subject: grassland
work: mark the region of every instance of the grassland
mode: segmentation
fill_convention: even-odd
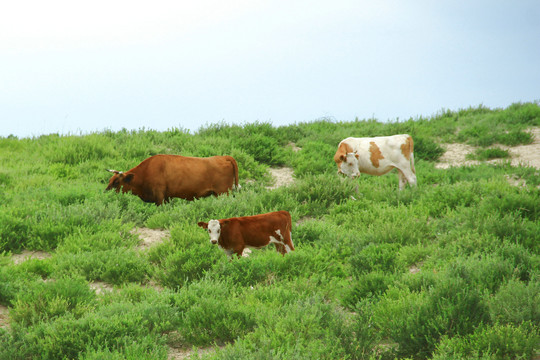
[[[442,111],[433,117],[386,123],[370,120],[341,122],[323,120],[276,128],[266,123],[210,125],[193,134],[182,129],[104,132],[73,136],[48,135],[30,139],[0,138],[0,359],[165,359],[177,356],[208,359],[535,359],[540,355],[540,169],[514,165],[503,159],[502,163],[440,169],[435,166],[444,151],[442,143],[463,143],[485,149],[531,143],[530,127],[540,127],[540,104],[526,103],[493,110],[482,106],[456,111]],[[128,170],[150,155],[162,153],[197,156],[232,155],[238,160],[242,189],[230,195],[187,202],[178,198],[160,208],[132,196],[103,191],[110,175],[104,168]],[[414,136],[418,187],[398,191],[397,174],[352,180],[338,177],[332,160],[338,141],[348,136],[390,135],[405,132]],[[252,252],[250,257],[229,261],[196,224],[200,220],[247,215],[283,209],[292,213],[295,251],[283,257],[272,248]],[[285,166],[294,169],[295,181],[288,186],[267,190],[272,183],[268,168]],[[143,247],[137,229],[163,229],[168,236]],[[30,251],[48,255],[15,263],[12,255]],[[507,155],[498,151],[477,151],[475,160]],[[518,178],[520,187],[508,182]]]

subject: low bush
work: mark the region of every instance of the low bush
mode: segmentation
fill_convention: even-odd
[[[414,146],[414,152],[415,160],[436,161],[443,155],[445,151],[439,144],[432,140],[428,138],[421,136],[417,135],[413,136]]]
[[[337,142],[334,146],[318,141],[312,141],[303,143],[302,150],[296,153],[292,161],[296,176],[301,177],[311,175],[326,173],[336,173],[337,169],[333,159],[335,153],[337,149]]]
[[[375,244],[371,243],[356,253],[352,255],[351,260],[352,271],[357,277],[378,270],[385,272],[392,273],[396,270],[396,258],[400,248],[400,244],[390,243],[381,243]]]
[[[142,282],[146,279],[150,271],[149,263],[141,256],[133,250],[118,249],[90,252],[82,252],[75,254],[66,254],[58,255],[56,265],[53,272],[56,276],[80,276],[85,278],[90,281],[104,281],[115,285],[137,281]]]
[[[474,160],[478,160],[483,161],[490,160],[498,158],[510,158],[510,153],[506,150],[501,149],[497,147],[494,148],[484,149],[476,149],[474,154],[467,154],[465,159]]]
[[[379,298],[389,288],[396,278],[395,275],[379,271],[369,272],[371,273],[362,274],[353,280],[350,288],[346,292],[343,299],[343,304],[353,310],[361,300],[366,299]]]
[[[511,280],[499,289],[499,290],[489,301],[490,314],[491,318],[494,323],[509,324],[518,325],[525,322],[540,324],[540,284],[536,282],[531,282],[527,284],[521,281]]]
[[[47,321],[69,313],[78,318],[94,308],[95,304],[95,293],[88,286],[87,282],[81,279],[70,279],[66,278],[48,282],[34,283],[24,291],[18,293],[10,313],[11,320],[18,324],[24,326],[32,325],[42,321]]]
[[[200,282],[188,285],[180,292],[173,295],[171,300],[173,308],[177,310],[179,315],[176,320],[177,324],[176,328],[182,341],[195,345],[207,345],[217,342],[226,342],[231,341],[251,331],[255,325],[255,309],[251,308],[240,299],[238,294],[228,282],[204,280]]]
[[[258,314],[259,325],[242,338],[237,340],[234,345],[224,349],[213,358],[230,359],[246,358],[265,359],[332,359],[347,358],[347,351],[361,351],[358,339],[367,336],[365,332],[353,333],[354,327],[347,324],[345,315],[335,310],[330,304],[326,304],[315,294],[312,298],[303,299],[291,304],[286,304],[274,310],[262,311]]]
[[[401,357],[410,356],[425,358],[429,356],[440,340],[441,336],[446,335],[450,337],[469,334],[480,324],[484,323],[488,318],[489,314],[480,291],[469,285],[462,279],[441,277],[434,286],[426,291],[418,293],[403,289],[391,288],[386,292],[386,296],[375,305],[373,311],[373,322],[385,335],[398,344],[396,355]]]
[[[524,323],[519,325],[504,325],[482,326],[477,329],[470,335],[455,337],[445,337],[437,347],[432,360],[455,359],[491,359],[495,360],[518,359],[532,359],[536,354],[540,340],[539,329],[530,323]]]
[[[174,326],[172,322],[176,317],[175,311],[165,304],[151,304],[147,303],[133,304],[116,303],[99,309],[92,313],[88,313],[77,319],[70,313],[47,322],[40,322],[33,326],[24,328],[16,328],[12,336],[4,347],[0,347],[0,358],[4,358],[2,352],[4,351],[15,359],[35,358],[48,359],[78,358],[84,352],[91,354],[98,352],[105,353],[110,353],[124,352],[125,346],[130,347],[132,352],[134,343],[145,344],[144,352],[150,352],[157,351],[156,345],[164,345],[166,339],[159,334],[163,332],[172,330]]]

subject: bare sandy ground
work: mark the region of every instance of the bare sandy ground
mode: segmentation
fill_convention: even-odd
[[[274,184],[265,188],[272,190],[284,186],[286,186],[294,182],[293,169],[288,167],[284,167],[280,168],[270,168],[269,170],[271,174],[274,179]]]
[[[43,251],[35,251],[23,250],[21,254],[13,254],[11,258],[14,264],[19,264],[25,261],[32,259],[38,259],[40,260],[45,259],[50,257],[52,256],[48,253]]]
[[[160,243],[164,241],[164,239],[170,237],[170,233],[168,230],[156,229],[151,229],[142,227],[144,228],[135,228],[129,232],[138,235],[141,241],[137,248],[139,250],[143,250]]]
[[[502,149],[508,150],[511,156],[510,162],[514,166],[522,165],[534,167],[540,170],[540,128],[533,128],[528,131],[533,134],[535,140],[531,144],[512,147],[501,145],[494,145]],[[455,166],[466,166],[477,165],[483,162],[480,161],[465,159],[466,155],[474,153],[476,147],[464,144],[457,143],[453,144],[442,144],[446,151],[435,166],[437,168],[444,169]],[[485,162],[489,163],[495,163],[509,161],[504,159],[495,159]]]
[[[8,328],[9,326],[9,309],[6,307],[2,305],[0,305],[0,328]]]

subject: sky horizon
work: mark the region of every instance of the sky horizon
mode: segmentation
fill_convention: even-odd
[[[216,123],[239,124],[265,122],[278,126],[314,121],[324,118],[340,121],[374,118],[382,122],[432,116],[444,109],[455,110],[482,105],[489,108],[505,108],[516,102],[536,102],[540,99],[540,2],[533,0],[510,2],[496,0],[431,2],[427,0],[370,2],[359,0],[320,1],[204,0],[197,2],[158,0],[150,5],[137,1],[94,2],[82,4],[63,0],[41,2],[24,0],[0,5],[0,120],[0,136],[34,137],[49,134],[73,135],[104,131],[183,128],[195,132],[201,127]]]

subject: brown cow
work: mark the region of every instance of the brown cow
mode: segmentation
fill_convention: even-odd
[[[155,155],[144,160],[137,166],[128,171],[124,172],[113,170],[107,170],[114,173],[110,180],[106,190],[115,189],[118,193],[121,188],[123,193],[130,192],[138,196],[145,202],[152,202],[158,205],[174,197],[190,200],[198,198],[226,193],[234,187],[238,187],[238,167],[235,159],[229,156],[216,156],[205,158],[187,157],[176,155]]]
[[[251,216],[214,220],[207,222],[199,222],[198,226],[208,230],[211,244],[217,244],[231,259],[234,252],[239,257],[243,255],[244,249],[249,250],[249,248],[261,248],[271,243],[276,244],[276,250],[283,255],[295,249],[291,239],[291,232],[292,226],[291,217],[288,211],[278,211],[269,213]]]

